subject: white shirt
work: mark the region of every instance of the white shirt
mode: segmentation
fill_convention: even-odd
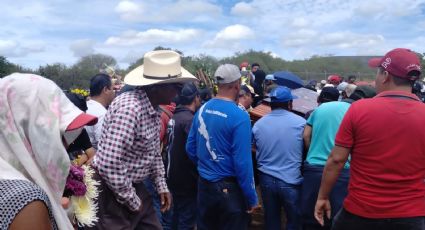
[[[98,117],[98,121],[96,125],[92,126],[87,126],[85,127],[88,134],[91,142],[94,148],[97,149],[97,146],[101,136],[101,131],[103,124],[104,117],[107,111],[105,107],[101,104],[98,102],[94,100],[89,100],[87,103],[88,111],[87,109],[86,113]]]

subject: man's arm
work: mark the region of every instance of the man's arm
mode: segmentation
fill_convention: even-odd
[[[253,167],[251,151],[251,128],[250,121],[248,115],[244,114],[246,117],[240,121],[237,122],[234,127],[233,139],[232,148],[232,152],[234,168],[238,182],[245,196],[250,209],[258,205],[258,200],[255,188],[253,173]]]
[[[130,210],[135,211],[139,209],[141,204],[141,200],[137,195],[131,181],[127,175],[127,167],[122,163],[122,159],[127,151],[133,146],[134,138],[136,132],[137,118],[137,113],[134,107],[130,106],[126,106],[114,111],[110,115],[108,110],[107,118],[108,126],[102,129],[103,133],[102,137],[99,143],[99,148],[95,157],[95,165],[100,175],[117,198],[117,201],[127,206]]]
[[[186,145],[186,152],[189,158],[193,162],[196,164],[197,164],[196,148],[197,150],[196,142],[198,130],[197,125],[197,120],[198,113],[196,113],[193,119],[192,123],[187,140]]]
[[[323,227],[324,221],[323,217],[326,212],[327,217],[330,218],[331,210],[329,199],[329,195],[338,178],[340,172],[343,168],[349,156],[350,150],[351,149],[339,146],[335,146],[331,152],[329,156],[324,169],[318,196],[315,208],[314,215],[316,219]]]
[[[306,124],[304,129],[303,136],[304,145],[303,160],[305,160],[311,143],[312,129],[312,127],[310,125]]]

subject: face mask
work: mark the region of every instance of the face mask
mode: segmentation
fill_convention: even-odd
[[[81,128],[69,131],[66,131],[63,136],[67,145],[69,146],[71,144],[76,140],[81,133],[83,129],[83,127],[81,127]]]

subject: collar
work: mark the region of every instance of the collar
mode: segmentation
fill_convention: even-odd
[[[412,99],[415,100],[420,101],[420,99],[414,94],[408,92],[402,91],[385,91],[380,93],[375,97],[391,97]]]
[[[147,106],[147,111],[149,115],[153,116],[158,114],[157,110],[153,107],[146,93],[143,89],[136,89],[135,92],[137,93],[142,104],[146,104]]]

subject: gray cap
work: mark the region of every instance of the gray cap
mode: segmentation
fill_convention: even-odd
[[[219,84],[224,84],[233,82],[241,78],[241,74],[239,69],[236,65],[230,64],[223,64],[218,67],[214,75],[214,76]]]

